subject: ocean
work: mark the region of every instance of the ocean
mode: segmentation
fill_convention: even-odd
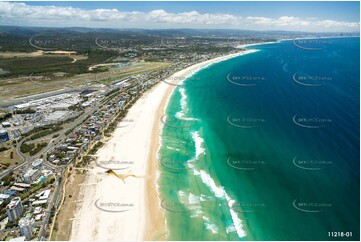
[[[164,209],[168,231],[165,237],[170,240],[359,240],[360,168],[359,104],[360,100],[360,38],[339,38],[290,40],[246,47],[257,51],[208,66],[194,74],[177,87],[170,99],[162,121],[164,123],[159,158],[160,175],[158,181],[161,203]]]

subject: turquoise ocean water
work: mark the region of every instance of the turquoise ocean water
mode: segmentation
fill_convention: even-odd
[[[175,240],[359,240],[359,175],[359,137],[360,45],[359,38],[335,38],[289,41],[247,47],[259,51],[208,66],[193,75],[174,91],[166,110],[161,147],[159,151],[160,175],[158,182],[169,234],[168,239]],[[345,232],[342,237],[330,237],[328,232]]]

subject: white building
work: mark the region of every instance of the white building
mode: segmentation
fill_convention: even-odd
[[[43,205],[47,203],[47,200],[40,200],[32,202],[33,207],[34,206]]]
[[[21,215],[23,211],[23,208],[20,197],[16,197],[11,200],[11,201],[7,206],[6,208],[7,214],[8,217],[10,222],[13,222],[17,220]]]
[[[19,220],[19,224],[18,224],[19,226],[21,235],[27,237],[25,238],[30,239],[32,236],[32,226],[30,222],[27,218],[23,218]]]
[[[22,237],[18,237],[8,240],[11,241],[25,241],[26,237],[24,236],[20,236]]]
[[[41,167],[43,160],[41,159],[36,159],[36,160],[32,162],[32,168],[35,169],[39,169]]]
[[[0,201],[6,200],[9,199],[10,195],[4,194],[0,194]]]
[[[2,126],[5,128],[7,128],[11,127],[11,124],[8,122],[2,122]]]
[[[41,192],[36,195],[39,199],[40,200],[44,200],[49,198],[50,193],[50,189],[46,189],[48,190],[45,190]]]
[[[39,175],[40,171],[39,169],[34,169],[31,167],[29,167],[29,168],[25,173],[23,177],[25,182],[29,184],[36,179],[37,176]]]
[[[42,207],[35,207],[34,210],[33,214],[34,212],[34,215],[36,215],[42,212]]]
[[[35,216],[35,221],[40,221],[42,219],[43,215],[44,214],[39,214]]]

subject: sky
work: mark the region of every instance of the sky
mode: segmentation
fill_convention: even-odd
[[[266,30],[278,30],[324,32],[359,32],[360,24],[360,7],[359,2],[277,2],[177,2],[106,2],[94,1],[90,2],[82,1],[72,2],[68,1],[58,2],[6,2],[0,1],[0,25],[34,26],[51,27],[83,27],[106,28],[149,28],[153,29],[176,28],[221,29]]]

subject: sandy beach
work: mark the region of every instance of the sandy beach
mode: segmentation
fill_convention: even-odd
[[[176,73],[167,81],[159,83],[145,93],[130,109],[127,115],[104,146],[96,153],[97,160],[88,173],[80,189],[77,208],[74,215],[70,240],[125,240],[129,241],[140,240],[166,240],[166,233],[164,213],[160,205],[156,182],[156,175],[158,167],[157,154],[162,127],[161,119],[169,99],[176,86],[168,84],[178,82],[199,70],[211,64],[255,51],[254,49],[217,58],[193,65]],[[106,173],[109,168],[118,174],[130,174],[134,175],[124,179],[124,181],[115,175]]]

